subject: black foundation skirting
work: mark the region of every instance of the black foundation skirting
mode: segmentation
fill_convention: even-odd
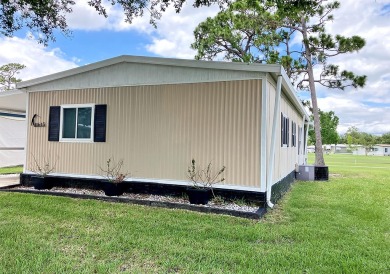
[[[129,193],[161,195],[168,195],[180,197],[186,194],[187,186],[165,184],[149,182],[124,182],[124,190]],[[53,187],[73,188],[86,189],[100,190],[103,188],[105,180],[99,179],[81,178],[77,178],[62,176],[49,176],[47,178]],[[220,196],[229,201],[238,199],[250,203],[254,204],[260,208],[266,208],[266,192],[257,192],[240,190],[222,189],[213,189],[216,196]],[[272,186],[271,201],[275,204],[286,193],[295,179],[295,171],[292,171],[291,173],[277,183]],[[21,185],[31,187],[33,186],[31,177],[35,175],[22,173],[20,176],[20,181]]]
[[[285,193],[289,190],[291,184],[294,182],[295,178],[295,171],[293,171],[281,180],[272,186],[271,191],[271,202],[275,204],[276,202],[282,198]]]
[[[165,195],[180,197],[186,194],[187,186],[166,184],[147,182],[123,182],[124,191],[130,193],[142,194]],[[103,188],[105,180],[99,179],[77,178],[62,176],[48,176],[49,183],[54,187],[74,188],[87,189],[100,190]],[[237,199],[254,204],[262,208],[266,208],[266,197],[264,192],[258,192],[241,190],[219,189],[214,188],[213,190],[215,195],[223,197],[226,200],[237,200]],[[29,174],[20,174],[20,185],[32,187],[31,177],[35,175]]]

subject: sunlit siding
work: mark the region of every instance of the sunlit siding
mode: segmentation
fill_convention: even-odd
[[[86,103],[107,104],[107,141],[103,143],[78,143],[48,142],[48,127],[40,128],[29,127],[27,170],[31,170],[33,165],[33,154],[41,163],[44,157],[49,158],[52,163],[56,161],[56,173],[100,175],[99,165],[103,167],[107,158],[124,159],[125,165],[124,169],[130,171],[136,178],[183,180],[187,180],[186,175],[187,168],[192,158],[205,167],[209,161],[216,167],[226,166],[226,184],[259,188],[260,168],[260,144],[261,80],[244,80],[189,84],[178,84],[72,90],[60,91],[34,92],[29,94],[29,120],[35,114],[39,114],[41,121],[47,122],[49,107],[67,104],[82,104]]]
[[[299,164],[298,149],[298,126],[303,127],[302,115],[300,115],[298,111],[287,98],[283,91],[280,104],[279,118],[277,122],[275,152],[275,161],[273,178],[273,182],[276,183],[294,170],[296,164]],[[271,80],[268,80],[267,85],[268,88],[267,93],[267,103],[269,107],[268,119],[267,120],[268,126],[267,137],[268,135],[267,146],[269,149],[271,145],[272,128],[274,108],[275,104],[276,86],[275,82]],[[281,147],[281,123],[280,114],[282,113],[290,119],[289,124],[290,124],[289,135],[289,147]],[[292,148],[292,127],[291,123],[292,121],[296,123],[297,129],[296,146]],[[268,158],[270,151],[268,148]]]

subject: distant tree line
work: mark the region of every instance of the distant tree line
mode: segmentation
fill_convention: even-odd
[[[350,146],[357,145],[361,145],[367,148],[371,148],[373,146],[377,144],[390,144],[390,132],[388,132],[380,136],[371,134],[364,132],[362,132],[356,127],[353,126],[349,128],[345,134],[339,136],[339,141],[338,143],[348,144]]]
[[[390,144],[390,132],[383,134],[382,136],[370,134],[365,132],[361,132],[358,128],[353,126],[349,128],[345,134],[338,134],[337,129],[339,123],[339,119],[335,112],[331,111],[327,112],[319,110],[322,141],[323,144],[348,144],[351,148],[355,145],[361,145],[368,149],[372,147],[377,144]],[[315,142],[315,134],[313,128],[310,128],[308,134],[308,141],[309,145],[313,145]],[[309,108],[311,110],[310,105]]]

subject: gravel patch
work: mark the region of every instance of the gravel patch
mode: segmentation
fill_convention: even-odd
[[[161,202],[165,202],[190,205],[189,200],[178,197],[146,194],[125,193],[118,197],[125,198],[137,200],[152,201]],[[79,189],[77,188],[68,188],[54,187],[49,190],[36,190],[32,187],[19,186],[12,189],[21,190],[26,190],[40,192],[53,192],[75,194],[96,196],[97,197],[107,197],[102,190]],[[247,205],[239,204],[232,202],[216,203],[211,200],[207,205],[191,205],[192,206],[210,208],[214,208],[227,210],[231,210],[243,212],[256,213],[259,207]]]

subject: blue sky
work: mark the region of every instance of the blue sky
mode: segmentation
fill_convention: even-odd
[[[66,18],[72,33],[71,37],[65,37],[59,32],[56,36],[57,41],[46,47],[37,43],[34,39],[34,35],[21,30],[12,38],[0,37],[0,65],[15,62],[24,64],[28,67],[20,73],[20,78],[25,80],[57,72],[124,54],[133,55],[193,59],[195,52],[189,47],[193,40],[193,30],[202,21],[218,12],[218,8],[214,6],[208,8],[194,9],[189,2],[179,15],[170,8],[158,23],[158,28],[154,29],[149,23],[149,18],[147,12],[143,18],[138,18],[130,25],[124,22],[123,12],[111,6],[107,6],[108,19],[98,15],[93,9],[88,6],[86,1],[77,1],[72,13]],[[339,56],[332,59],[332,63],[340,65],[342,69],[352,70],[358,74],[368,76],[368,81],[366,87],[358,90],[331,91],[318,86],[319,107],[325,111],[333,110],[340,119],[339,132],[343,133],[351,126],[355,126],[363,131],[375,134],[390,132],[390,23],[390,5],[388,0],[342,0],[340,9],[334,13],[335,21],[327,26],[327,30],[333,34],[340,34],[348,36],[359,35],[366,39],[366,46],[358,53]],[[309,94],[299,93],[300,97],[307,98]]]
[[[57,41],[49,45],[48,49],[53,49],[59,46],[64,55],[63,57],[72,61],[72,57],[77,57],[79,65],[84,65],[90,63],[124,54],[146,56],[156,56],[156,55],[146,50],[145,45],[151,43],[151,39],[147,36],[141,34],[135,31],[111,31],[107,30],[95,31],[87,31],[77,30],[72,33],[70,37],[66,37],[62,35],[57,35]]]

